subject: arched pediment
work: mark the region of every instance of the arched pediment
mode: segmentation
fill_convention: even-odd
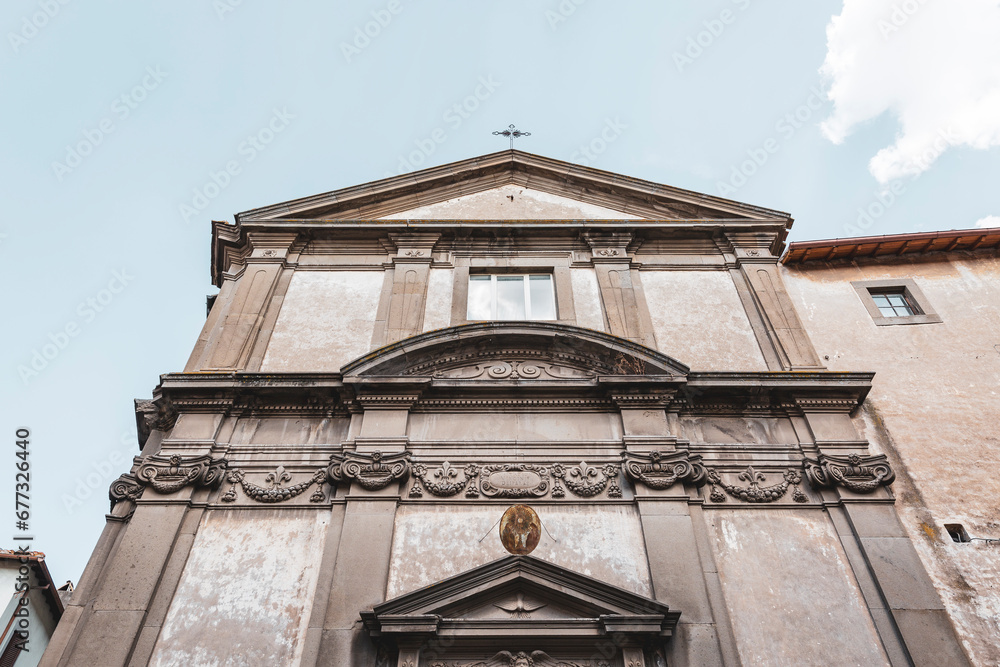
[[[602,376],[664,376],[677,379],[687,376],[689,368],[678,361],[649,348],[615,336],[574,326],[541,322],[488,322],[462,325],[421,334],[375,351],[345,366],[341,371],[344,377],[425,377],[454,380],[490,379],[533,380],[577,380]]]

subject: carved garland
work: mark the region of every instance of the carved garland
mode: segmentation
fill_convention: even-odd
[[[315,472],[308,481],[286,487],[283,483],[291,481],[291,476],[280,464],[275,470],[267,474],[264,481],[271,487],[262,487],[247,481],[245,471],[238,469],[231,470],[227,476],[227,480],[232,483],[231,488],[220,498],[224,502],[233,502],[237,499],[236,490],[237,483],[241,486],[246,496],[257,502],[266,503],[276,503],[291,499],[301,494],[314,484],[318,486],[310,497],[310,502],[323,502],[325,496],[322,486],[328,479],[327,469],[322,469]]]
[[[213,459],[208,455],[193,457],[151,455],[143,459],[136,459],[138,467],[134,468],[131,474],[124,474],[112,483],[109,492],[112,510],[116,503],[125,500],[136,501],[146,487],[150,487],[159,494],[172,494],[189,485],[197,487],[214,487],[220,485],[229,462],[225,458]]]
[[[820,455],[817,460],[807,458],[804,463],[805,474],[811,485],[816,488],[841,486],[856,493],[871,493],[881,486],[887,486],[894,481],[895,475],[884,455],[864,456],[856,454],[845,456],[834,456]]]
[[[413,473],[416,479],[408,494],[412,497],[422,497],[424,486],[433,495],[441,497],[449,497],[457,494],[469,485],[479,473],[479,467],[474,464],[469,464],[460,470],[453,467],[448,461],[444,461],[441,467],[431,470],[422,464],[414,464]],[[467,497],[475,497],[479,493],[470,485]]]
[[[771,503],[783,497],[790,484],[793,488],[792,499],[796,502],[807,502],[808,498],[801,491],[798,486],[802,480],[801,473],[795,469],[786,470],[782,475],[783,481],[777,484],[765,487],[759,486],[767,480],[765,475],[755,470],[752,466],[748,466],[746,470],[737,475],[739,479],[750,483],[745,487],[729,484],[723,482],[717,470],[707,469],[708,480],[711,485],[710,500],[716,503],[726,502],[726,496],[715,487],[720,486],[728,494],[734,498],[750,503]]]
[[[591,497],[601,493],[610,483],[608,497],[615,498],[621,498],[621,490],[617,482],[620,468],[616,465],[608,464],[601,467],[588,466],[587,462],[583,461],[577,466],[566,468],[558,464],[552,466],[552,475],[558,480],[563,480],[570,489],[577,495],[583,497]],[[563,497],[565,493],[557,480],[552,492],[553,497]]]
[[[632,480],[641,482],[651,489],[660,490],[667,489],[679,481],[701,487],[705,484],[707,475],[700,455],[692,455],[686,449],[666,454],[654,450],[648,454],[632,453],[627,452],[623,454],[623,465],[626,475]]]

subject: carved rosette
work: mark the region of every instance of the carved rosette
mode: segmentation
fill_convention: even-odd
[[[647,454],[627,452],[623,454],[623,465],[626,475],[631,479],[642,483],[651,489],[660,490],[667,489],[679,481],[701,487],[706,483],[707,475],[701,456],[691,454],[687,449],[665,454],[655,450]]]
[[[816,488],[840,486],[856,493],[870,493],[882,486],[887,486],[894,481],[895,475],[888,462],[885,455],[864,456],[857,454],[846,456],[830,456],[821,454],[818,459],[806,459],[804,463],[805,474],[811,485]]]
[[[316,470],[308,480],[286,487],[285,483],[292,481],[292,476],[280,464],[275,470],[267,474],[264,481],[268,486],[262,486],[249,482],[246,478],[246,471],[239,469],[233,469],[228,472],[227,479],[232,485],[228,491],[220,498],[224,502],[233,502],[237,499],[236,488],[237,484],[241,487],[248,498],[261,503],[276,503],[291,499],[301,494],[313,485],[318,485],[310,497],[310,502],[322,502],[325,498],[323,487],[328,478],[327,469]]]
[[[433,495],[441,497],[447,497],[455,495],[462,491],[472,481],[479,475],[479,468],[474,464],[470,464],[461,469],[454,467],[446,460],[441,467],[432,470],[421,464],[415,464],[412,469],[413,474],[416,479],[408,494],[412,497],[422,497],[424,486]]]
[[[590,466],[583,460],[579,465],[566,468],[558,464],[552,466],[552,476],[565,482],[566,486],[575,494],[582,497],[592,497],[602,492],[610,484],[608,496],[614,498],[621,498],[621,490],[617,482],[620,468],[616,465],[609,464],[599,467]],[[557,481],[551,495],[561,497],[564,493],[561,486]]]
[[[376,451],[370,454],[355,452],[346,452],[342,461],[330,466],[339,468],[339,475],[336,479],[353,480],[365,489],[371,491],[385,488],[394,481],[404,480],[410,473],[410,452],[401,452],[384,456],[381,451]]]
[[[726,502],[726,496],[717,487],[721,487],[727,494],[736,499],[749,503],[770,503],[780,499],[784,496],[789,486],[793,487],[792,499],[796,502],[807,502],[808,498],[801,491],[798,486],[802,480],[801,473],[796,469],[785,470],[780,483],[764,487],[760,485],[766,481],[766,476],[749,465],[745,470],[738,475],[738,479],[748,482],[748,486],[740,486],[724,482],[718,472],[713,469],[707,469],[708,480],[711,485],[710,500],[717,503]]]
[[[136,501],[140,496],[147,486],[161,494],[172,494],[189,485],[201,488],[210,488],[218,486],[222,481],[229,462],[224,458],[213,459],[208,455],[193,457],[150,455],[140,461],[132,473],[120,476],[110,487],[109,494],[112,510],[117,502],[124,500]]]

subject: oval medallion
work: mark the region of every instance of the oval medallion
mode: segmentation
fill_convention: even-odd
[[[504,513],[500,521],[499,530],[501,542],[506,550],[512,554],[519,555],[527,555],[535,549],[540,539],[541,529],[540,519],[534,510],[527,506],[521,505],[516,505],[508,508]]]

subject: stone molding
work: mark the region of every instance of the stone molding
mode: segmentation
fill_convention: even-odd
[[[871,493],[881,487],[890,485],[895,480],[895,474],[884,455],[860,455],[855,453],[845,456],[826,455],[822,454],[816,459],[805,458],[804,471],[811,485],[816,488],[830,488],[839,486],[853,492],[864,494]]]

